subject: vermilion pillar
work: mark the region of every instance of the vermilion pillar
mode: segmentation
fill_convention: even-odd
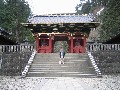
[[[36,51],[39,52],[39,36],[40,35],[36,34]]]
[[[86,50],[86,35],[84,35],[84,53]]]
[[[49,40],[49,49],[51,53],[52,51],[52,35],[50,33]]]
[[[70,52],[73,53],[73,38],[72,33],[70,37],[71,37],[70,40],[70,45],[71,43],[70,47],[71,45],[70,49]]]

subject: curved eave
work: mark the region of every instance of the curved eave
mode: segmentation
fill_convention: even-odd
[[[94,28],[98,27],[100,24],[100,22],[84,22],[76,23],[70,22],[72,23],[21,23],[23,26],[29,28],[33,28],[39,26],[43,26],[50,27],[52,25],[57,25],[62,26],[66,25],[73,26],[83,27]]]

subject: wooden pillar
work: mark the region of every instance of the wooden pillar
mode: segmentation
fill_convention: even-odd
[[[68,48],[68,53],[70,53],[70,37],[69,33],[67,34],[68,42],[67,40]]]
[[[71,53],[71,38],[68,43],[69,45],[69,53]]]
[[[84,35],[84,52],[86,52],[86,35]]]
[[[73,37],[71,33],[71,35],[70,38],[71,36],[70,41],[71,41],[70,44],[71,47],[70,48],[71,53],[73,53]]]
[[[39,36],[40,35],[36,34],[36,51],[39,52]]]
[[[50,33],[49,40],[49,44],[50,52],[52,52],[52,48],[53,50],[52,45],[52,35]]]

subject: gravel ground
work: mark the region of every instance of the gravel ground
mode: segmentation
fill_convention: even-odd
[[[48,78],[32,77],[27,77],[23,79],[17,76],[15,77],[5,77],[1,76],[0,79],[0,90],[36,90],[34,89],[37,85],[37,88],[39,85],[39,90],[44,90],[40,88],[44,87],[50,80],[52,80],[53,84],[55,80],[56,84],[58,83],[56,81],[58,81],[62,78]],[[101,78],[66,78],[62,77],[66,83],[67,82],[73,81],[78,83],[79,84],[81,83],[87,86],[94,88],[94,90],[120,90],[120,75],[105,75]],[[61,83],[64,84],[64,83],[65,82]],[[48,89],[51,90],[53,89]]]

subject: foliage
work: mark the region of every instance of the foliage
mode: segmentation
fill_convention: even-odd
[[[102,24],[101,25],[101,29],[99,33],[100,33],[100,37],[101,41],[105,41],[113,37],[118,34],[119,34],[120,30],[120,1],[118,0],[91,0],[91,2],[89,1],[82,6],[81,11],[78,11],[83,13],[81,14],[87,14],[92,13],[93,15],[97,13],[94,11],[98,11],[100,9],[97,9],[102,7],[106,8],[104,9],[104,13],[100,16],[98,17],[102,20],[100,20]]]
[[[85,3],[82,7],[81,12],[84,14],[89,14],[90,13],[91,5],[91,4],[92,3],[89,2]]]
[[[26,33],[24,33],[25,28],[22,27],[21,22],[26,22],[28,18],[31,14],[31,8],[30,10],[29,5],[26,1],[25,3],[25,0],[0,0],[1,1],[0,4],[0,27],[1,27],[5,29],[9,32],[13,34],[17,40],[19,42],[24,41],[22,40],[26,37]]]
[[[93,0],[91,2],[89,1],[83,4],[79,4],[75,7],[77,7],[76,10],[77,12],[76,13],[82,14],[86,14],[93,13],[93,12],[98,5],[97,1]],[[78,10],[78,8],[80,8],[81,6],[81,10]]]
[[[107,5],[107,10],[105,12],[102,16],[102,29],[100,33],[101,40],[104,41],[109,39],[119,34],[120,32],[120,1],[116,1],[110,0],[108,7]]]

